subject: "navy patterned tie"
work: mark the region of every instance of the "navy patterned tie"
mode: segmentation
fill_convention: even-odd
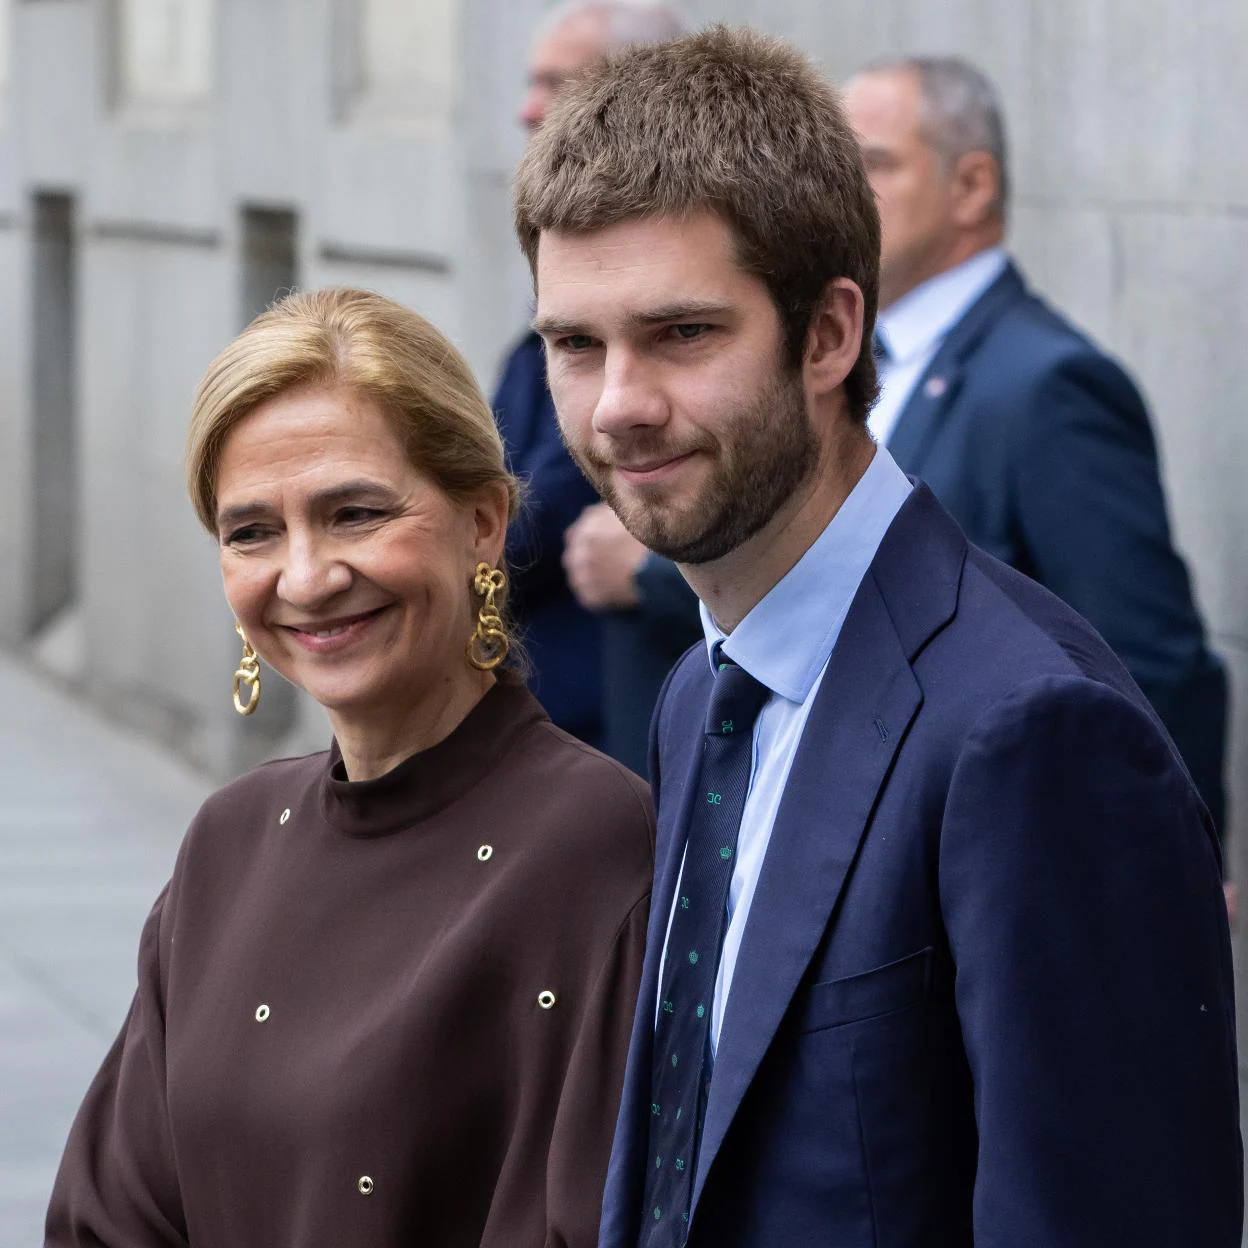
[[[644,1248],[674,1248],[686,1242],[695,1166],[711,1075],[710,1036],[712,1004],[725,926],[727,899],[752,764],[752,726],[769,690],[737,665],[720,659],[707,713],[700,780],[689,822],[684,860],[665,953],[654,1042],[650,1128],[640,1245]]]

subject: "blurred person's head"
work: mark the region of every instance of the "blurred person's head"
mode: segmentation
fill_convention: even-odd
[[[886,307],[928,279],[954,267],[1003,239],[1008,202],[1007,152],[1002,112],[994,86],[980,70],[958,57],[907,57],[875,62],[856,74],[845,86],[845,101],[849,117],[861,140],[868,173],[877,196],[883,229],[880,286],[881,306]]]
[[[710,562],[730,552],[843,475],[837,456],[870,447],[862,426],[877,389],[869,336],[875,315],[879,220],[856,140],[830,83],[793,48],[757,34],[718,27],[657,47],[632,49],[570,84],[521,162],[515,185],[515,227],[536,279],[537,327],[546,342],[549,379],[564,436],[574,457],[633,534],[652,548],[687,565]]]
[[[519,111],[519,120],[532,133],[539,128],[552,101],[571,78],[626,47],[665,41],[679,36],[686,29],[684,20],[674,5],[648,0],[565,0],[546,14],[535,36],[529,55],[526,91]]]
[[[288,296],[255,319],[211,364],[196,393],[188,438],[188,486],[198,517],[218,543],[225,593],[247,640],[268,664],[328,709],[336,731],[438,720],[471,705],[493,678],[471,664],[465,654],[482,599],[472,587],[477,564],[499,565],[517,492],[490,409],[463,358],[437,329],[414,312],[376,294],[345,288]]]

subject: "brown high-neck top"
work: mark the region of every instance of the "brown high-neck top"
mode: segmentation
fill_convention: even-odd
[[[141,941],[138,990],[125,1024],[78,1113],[56,1183],[48,1220],[48,1245],[222,1248],[593,1247],[640,972],[653,856],[653,827],[646,788],[636,776],[555,728],[525,689],[508,680],[496,685],[447,739],[374,781],[346,782],[337,751],[262,766],[210,798],[188,831],[169,885],[152,910]]]

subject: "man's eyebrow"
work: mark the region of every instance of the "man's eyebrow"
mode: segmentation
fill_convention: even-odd
[[[369,501],[392,505],[398,497],[390,487],[374,480],[359,479],[319,490],[309,496],[309,505],[314,510],[328,510],[341,503],[348,502]],[[234,505],[219,511],[217,519],[218,530],[223,530],[271,516],[275,509],[269,504],[258,500]]]
[[[728,314],[731,310],[728,304],[712,301],[688,300],[646,309],[629,314],[625,319],[625,326],[629,328],[645,327],[677,321],[691,321],[701,319],[718,319]],[[582,322],[553,316],[537,316],[532,323],[533,331],[544,337],[589,333]]]

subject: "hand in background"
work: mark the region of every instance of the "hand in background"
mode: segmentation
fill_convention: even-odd
[[[648,555],[646,547],[630,535],[607,504],[600,503],[586,508],[565,533],[562,562],[571,588],[580,605],[589,610],[598,611],[634,607],[639,602],[634,576]]]

